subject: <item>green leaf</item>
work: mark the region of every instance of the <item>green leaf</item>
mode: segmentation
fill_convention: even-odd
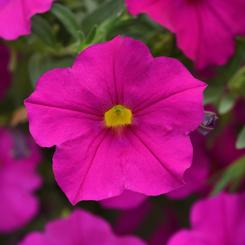
[[[37,81],[42,74],[47,71],[52,69],[57,68],[67,67],[71,65],[73,61],[73,58],[69,57],[57,58],[53,58],[45,56],[43,56],[39,54],[35,54],[30,58],[28,66],[29,74],[30,79],[34,87],[35,87]]]
[[[79,39],[79,25],[74,14],[73,13],[70,9],[60,4],[56,3],[53,7],[51,11],[59,20],[62,23],[66,29],[75,39]]]
[[[216,195],[226,188],[229,185],[231,185],[231,187],[235,187],[239,186],[245,175],[245,155],[230,165],[228,167],[222,175],[220,180],[218,181],[211,194],[212,195]]]
[[[99,25],[104,21],[110,18],[113,18],[121,12],[124,8],[124,0],[111,0],[109,1],[108,1],[103,4],[99,5],[99,7],[94,11],[90,14],[85,17],[82,22],[82,26],[83,30],[87,35],[94,26]]]
[[[236,148],[239,149],[245,148],[245,126],[244,126],[239,135],[236,143]]]
[[[54,46],[55,44],[55,37],[51,27],[47,20],[42,17],[38,15],[36,16],[34,16],[32,20],[32,32],[40,38],[43,42],[44,43],[50,46]]]
[[[234,93],[236,94],[245,96],[245,66],[241,68],[236,72],[236,73],[231,79],[228,84],[229,89]]]
[[[218,110],[220,114],[225,114],[229,112],[234,107],[235,103],[236,100],[235,100],[234,96],[229,95],[225,95],[221,100],[219,104]]]
[[[208,86],[206,90],[205,91],[204,103],[207,104],[216,104],[220,98],[222,94],[223,90],[222,87],[214,86]]]

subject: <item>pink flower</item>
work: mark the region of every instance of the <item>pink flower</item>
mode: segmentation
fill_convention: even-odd
[[[180,231],[173,236],[168,243],[168,245],[188,245],[186,244],[204,245],[208,244],[213,245],[223,245],[227,244],[237,245],[241,245],[245,244],[245,238],[244,234],[245,230],[245,214],[244,210],[245,194],[225,194],[223,193],[215,197],[203,200],[196,203],[192,209],[191,216],[191,221],[192,227],[190,230],[184,229]]]
[[[21,245],[64,245],[79,244],[88,245],[92,244],[105,245],[144,245],[145,243],[139,239],[135,237],[131,236],[124,236],[118,237],[114,235],[110,227],[106,221],[99,217],[93,215],[85,211],[81,210],[75,210],[69,217],[53,221],[46,225],[44,232],[34,232],[29,234],[20,244]]]
[[[1,198],[0,207],[0,232],[3,233],[18,229],[27,224],[34,216],[37,212],[38,208],[38,201],[33,193],[41,184],[41,180],[37,173],[37,164],[40,159],[40,154],[37,147],[30,138],[23,135],[17,131],[11,131],[0,127],[0,194]]]
[[[203,68],[209,65],[224,65],[234,52],[235,46],[235,35],[245,35],[245,20],[244,16],[245,2],[244,0],[163,0],[126,0],[128,9],[131,14],[136,15],[140,13],[145,13],[151,17],[152,19],[176,34],[178,47],[185,53],[185,55],[195,62],[197,68]]]
[[[10,82],[10,74],[8,70],[9,56],[9,52],[7,48],[3,45],[0,44],[0,99],[2,99],[3,98],[5,94],[7,89],[8,89]]]
[[[16,39],[21,36],[30,34],[31,30],[31,17],[36,14],[41,13],[48,11],[51,7],[53,0],[0,0],[0,37],[8,40],[12,40]]]
[[[167,194],[170,198],[179,199],[185,198],[191,194],[198,192],[204,189],[205,185],[207,186],[210,164],[210,160],[207,153],[205,149],[205,138],[201,135],[195,132],[191,134],[191,138],[193,145],[193,161],[192,165],[185,173],[184,179],[185,179],[186,184],[183,186]]]
[[[56,69],[48,72],[41,77],[34,92],[25,102],[30,122],[30,130],[36,141],[43,147],[57,146],[53,161],[53,168],[56,180],[71,202],[74,204],[81,200],[99,200],[119,195],[125,190],[129,190],[147,195],[157,195],[168,192],[179,187],[183,184],[183,174],[190,165],[192,160],[192,146],[188,134],[197,128],[203,117],[203,91],[206,85],[195,78],[175,59],[163,57],[153,58],[146,46],[142,43],[127,37],[117,37],[111,41],[101,44],[93,45],[80,54],[72,67],[64,69]]]

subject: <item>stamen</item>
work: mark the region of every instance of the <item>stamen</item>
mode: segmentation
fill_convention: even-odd
[[[104,119],[106,127],[120,127],[130,125],[132,122],[132,111],[124,106],[119,104],[120,105],[113,106],[112,108],[105,112],[104,117]]]

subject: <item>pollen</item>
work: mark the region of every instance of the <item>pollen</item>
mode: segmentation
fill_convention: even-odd
[[[112,107],[112,108],[105,112],[104,117],[104,119],[106,127],[110,128],[121,127],[129,125],[132,123],[132,117],[133,119],[132,111],[124,106],[119,104]]]

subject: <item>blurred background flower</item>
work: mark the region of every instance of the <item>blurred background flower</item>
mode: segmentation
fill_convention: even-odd
[[[2,128],[0,128],[0,194],[1,198],[0,207],[0,214],[1,218],[0,223],[0,232],[2,233],[14,231],[17,229],[21,228],[34,218],[38,211],[38,198],[34,193],[41,185],[41,177],[36,170],[41,157],[39,149],[32,140],[30,136],[27,136],[19,130],[13,130]]]

